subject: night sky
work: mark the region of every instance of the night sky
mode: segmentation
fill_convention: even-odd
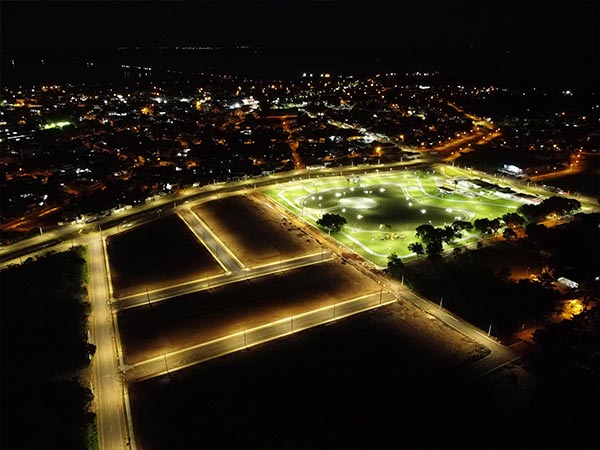
[[[3,50],[78,49],[114,48],[121,46],[224,45],[255,45],[280,48],[299,47],[354,48],[429,49],[468,49],[472,51],[511,51],[574,52],[582,57],[595,55],[598,59],[600,12],[600,1],[457,1],[453,0],[357,1],[219,1],[116,1],[93,2],[85,1],[59,2],[1,1],[2,46]]]

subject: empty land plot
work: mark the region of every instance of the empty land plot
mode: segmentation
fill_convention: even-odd
[[[287,259],[320,251],[321,247],[313,237],[298,227],[287,218],[273,208],[266,201],[261,201],[261,197],[232,196],[224,199],[211,201],[194,208],[194,212],[209,225],[214,232],[224,243],[241,261],[250,266],[258,265],[276,261],[280,258]]]
[[[364,275],[353,267],[331,262],[296,269],[270,276],[261,277],[189,294],[157,303],[124,310],[118,313],[119,330],[127,362],[131,364],[163,354],[286,318],[371,293],[380,292],[380,285]]]
[[[153,290],[170,284],[183,282],[223,273],[222,269],[209,252],[198,240],[178,216],[172,215],[120,234],[113,235],[108,240],[107,247],[110,264],[113,289],[116,298],[136,293],[145,289]]]
[[[490,268],[496,273],[509,269],[511,279],[516,280],[526,278],[531,274],[536,274],[542,271],[543,265],[543,257],[536,252],[516,245],[504,242],[498,244],[466,252],[459,257],[461,260],[472,261]]]
[[[453,444],[486,432],[488,428],[463,430],[479,412],[458,413],[456,408],[463,404],[462,394],[470,392],[456,380],[455,369],[486,355],[490,351],[443,323],[432,319],[411,304],[398,302],[335,323],[316,327],[236,353],[208,361],[194,367],[172,373],[170,379],[159,377],[131,385],[129,390],[137,439],[142,448],[153,449],[181,448],[212,449],[218,448],[247,449],[269,448],[322,449],[430,448],[433,443],[441,444],[450,439]],[[431,420],[436,420],[433,434]],[[198,433],[198,424],[202,424],[202,432]]]

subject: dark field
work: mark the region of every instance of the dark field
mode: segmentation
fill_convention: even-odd
[[[124,310],[117,314],[121,340],[127,362],[131,364],[159,355],[282,319],[380,290],[380,285],[350,266],[330,262],[297,269],[227,285],[213,289],[192,293],[153,304]]]
[[[107,241],[107,248],[110,264],[112,283],[115,298],[130,295],[147,289],[152,290],[171,284],[184,282],[224,272],[209,252],[197,239],[181,219],[176,215],[170,215],[163,218],[131,230],[110,237]]]
[[[159,378],[151,379],[129,386],[137,441],[143,449],[241,449],[422,448],[434,442],[454,442],[486,431],[476,427],[473,421],[485,413],[481,410],[464,410],[462,401],[455,403],[462,382],[453,375],[456,368],[487,354],[487,350],[436,320],[432,320],[410,304],[396,303],[386,306],[223,357]],[[484,440],[479,448],[487,448],[492,440]]]
[[[468,261],[473,261],[491,268],[496,273],[508,269],[510,272],[510,278],[516,280],[527,277],[532,274],[537,274],[541,272],[543,264],[543,258],[538,253],[516,245],[506,242],[501,242],[494,245],[470,251],[462,254],[461,258]]]
[[[217,235],[232,251],[241,261],[250,266],[258,265],[276,261],[281,258],[286,259],[321,251],[321,247],[312,236],[308,235],[271,206],[267,200],[262,197],[231,196],[224,199],[208,202],[193,209],[195,213],[207,223]]]

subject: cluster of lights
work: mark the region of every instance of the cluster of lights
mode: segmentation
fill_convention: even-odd
[[[42,128],[44,130],[55,128],[61,128],[67,125],[70,125],[71,123],[72,122],[64,121],[59,121],[57,122],[53,122],[46,124],[43,125]]]

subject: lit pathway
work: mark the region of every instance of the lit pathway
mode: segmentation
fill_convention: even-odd
[[[192,211],[190,206],[186,206],[179,208],[178,213],[181,218],[197,237],[206,247],[227,272],[237,273],[247,268],[216,235],[212,231],[209,226]]]
[[[128,448],[129,440],[124,398],[126,387],[122,381],[118,368],[119,364],[117,352],[116,337],[109,299],[108,276],[104,246],[100,235],[96,234],[88,240],[89,256],[89,296],[92,306],[90,321],[92,343],[96,345],[96,352],[92,362],[94,394],[97,405],[97,416],[99,447],[103,449],[123,449]]]
[[[215,288],[219,286],[285,271],[310,265],[322,263],[333,259],[333,255],[331,251],[323,249],[322,252],[317,253],[267,264],[261,266],[255,267],[250,270],[238,271],[234,273],[212,276],[151,291],[136,294],[116,299],[113,305],[117,311],[141,306],[161,301],[202,290]]]

